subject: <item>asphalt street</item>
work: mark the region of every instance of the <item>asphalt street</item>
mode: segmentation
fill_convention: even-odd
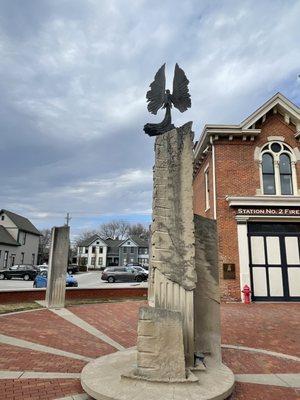
[[[92,272],[80,273],[74,275],[78,282],[78,288],[89,288],[112,287],[129,287],[134,286],[147,287],[147,282],[140,283],[134,282],[130,282],[110,283],[101,280],[101,272],[97,271],[96,272]],[[33,287],[33,281],[24,281],[21,279],[12,279],[10,280],[0,280],[0,290],[21,289],[29,289]]]

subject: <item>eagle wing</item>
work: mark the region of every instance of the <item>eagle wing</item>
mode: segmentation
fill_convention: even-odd
[[[156,115],[158,110],[163,106],[165,97],[165,86],[166,82],[165,75],[165,64],[163,64],[157,72],[155,76],[154,80],[150,85],[151,89],[147,92],[146,96],[148,104],[147,108],[149,112]]]
[[[172,101],[174,105],[180,112],[184,112],[185,111],[189,108],[191,107],[191,98],[190,96],[188,87],[189,81],[186,76],[183,70],[179,67],[177,63],[176,63],[175,67],[173,83],[173,92],[171,98]]]

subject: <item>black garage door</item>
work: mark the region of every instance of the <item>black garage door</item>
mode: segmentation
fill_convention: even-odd
[[[252,299],[259,301],[300,301],[300,223],[248,223],[248,230],[249,255],[250,263],[250,271],[252,291]]]

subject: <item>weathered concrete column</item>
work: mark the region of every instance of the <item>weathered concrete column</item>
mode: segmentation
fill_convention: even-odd
[[[193,217],[193,192],[192,188],[193,178],[193,139],[192,124],[191,122],[156,137],[155,142],[155,156],[153,202],[153,221],[151,227],[151,250],[149,287],[149,304],[158,308],[181,312],[183,319],[183,331],[186,366],[190,367],[194,365],[194,316],[193,291],[196,285],[194,224]]]
[[[195,353],[202,354],[206,357],[210,357],[214,362],[221,363],[221,337],[220,314],[219,272],[218,267],[218,255],[217,236],[216,221],[198,215],[194,215],[195,231],[195,262],[198,279],[194,293],[194,300],[195,346]]]
[[[69,228],[67,225],[62,227],[53,227],[51,235],[51,244],[49,258],[49,264],[46,297],[46,306],[50,308],[59,308],[64,307],[65,303],[66,277],[68,261],[69,243]]]

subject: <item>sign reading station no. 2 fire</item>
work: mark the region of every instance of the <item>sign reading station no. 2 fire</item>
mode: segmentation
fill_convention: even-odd
[[[299,216],[300,218],[300,209],[298,208],[238,208],[237,210],[237,214],[240,215],[273,215],[278,216],[276,215],[293,216]]]

